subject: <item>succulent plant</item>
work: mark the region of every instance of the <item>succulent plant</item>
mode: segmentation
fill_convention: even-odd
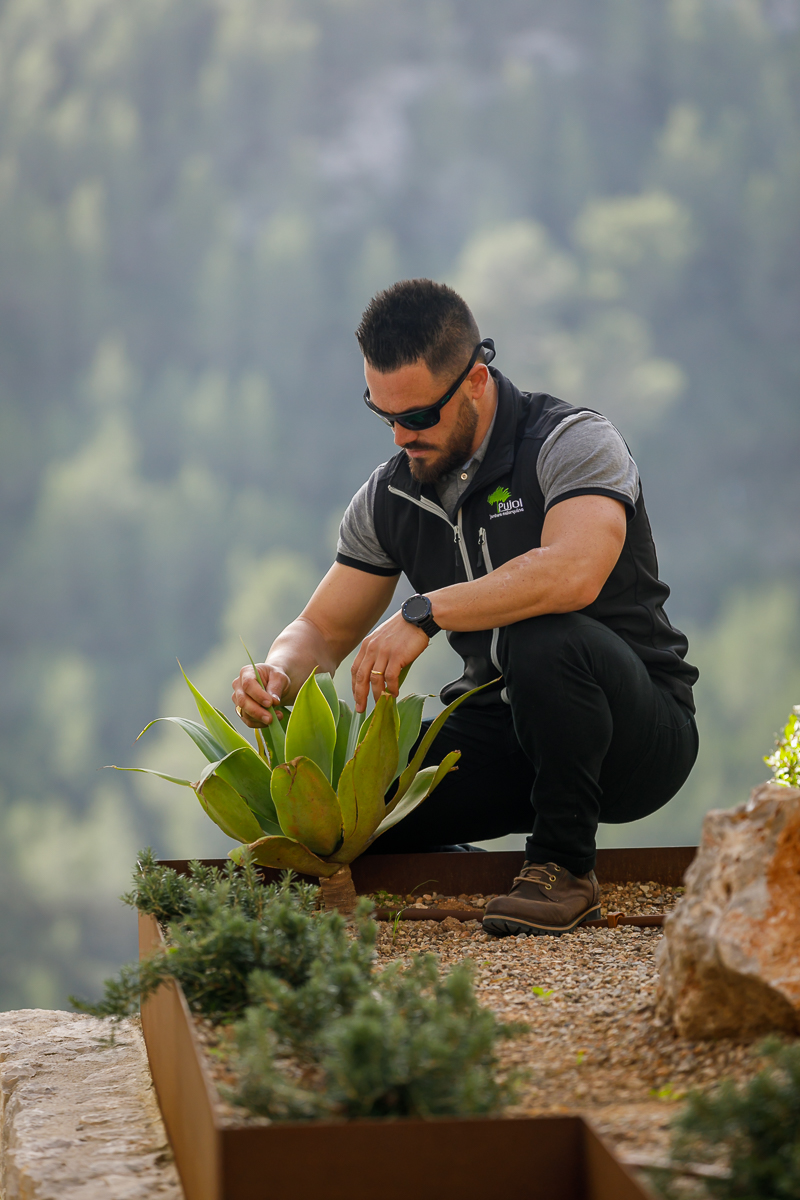
[[[209,817],[228,835],[248,847],[258,864],[319,877],[327,906],[350,910],[356,901],[348,865],[378,837],[413,811],[455,766],[461,753],[452,750],[438,766],[420,767],[443,722],[472,691],[452,702],[432,723],[409,762],[409,755],[420,733],[425,696],[411,694],[399,700],[384,692],[369,715],[356,713],[338,697],[331,677],[313,672],[299,690],[291,711],[256,733],[257,749],[198,691],[184,673],[204,724],[178,717],[156,718],[143,732],[159,721],[174,722],[186,731],[209,762],[196,782],[143,768],[114,768],[140,771],[192,789]],[[384,796],[396,779],[397,786],[388,805]],[[243,850],[234,847],[229,856],[236,862]]]

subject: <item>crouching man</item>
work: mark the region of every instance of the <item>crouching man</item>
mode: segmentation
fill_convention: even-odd
[[[300,616],[278,636],[257,676],[248,665],[233,683],[233,702],[249,727],[269,724],[273,705],[290,702],[315,665],[330,672],[360,643],[351,678],[358,711],[385,689],[397,695],[399,672],[419,657],[442,629],[464,662],[464,673],[440,693],[445,704],[478,685],[498,680],[454,712],[433,745],[429,761],[438,763],[451,748],[462,751],[460,765],[414,813],[380,838],[379,852],[422,851],[525,832],[527,861],[507,894],[488,904],[483,927],[494,934],[560,934],[599,914],[599,890],[594,871],[597,824],[631,822],[664,806],[684,783],[698,754],[692,687],[699,673],[685,661],[687,641],[663,612],[669,589],[659,580],[656,554],[636,466],[618,431],[603,416],[544,394],[524,393],[492,366],[494,344],[481,336],[467,304],[452,289],[425,279],[400,282],[371,300],[356,333],[365,362],[365,406],[392,428],[399,453],[377,468],[350,503],[341,525],[337,559]],[[402,571],[418,593],[369,634],[388,607]]]

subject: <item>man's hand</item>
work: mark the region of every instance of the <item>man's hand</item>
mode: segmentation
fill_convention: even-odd
[[[279,703],[290,682],[287,674],[278,667],[265,663],[257,664],[256,670],[250,665],[243,667],[239,675],[232,683],[233,692],[232,699],[243,722],[251,728],[263,728],[273,721],[273,710]]]
[[[376,701],[385,690],[397,697],[399,690],[399,675],[404,668],[414,662],[427,647],[430,639],[423,631],[403,618],[399,611],[382,624],[364,639],[352,668],[352,686],[357,712],[363,712],[366,708],[370,686]]]

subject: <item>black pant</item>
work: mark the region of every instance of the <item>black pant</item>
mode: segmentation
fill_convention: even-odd
[[[594,868],[597,823],[626,823],[646,816],[666,804],[685,782],[697,756],[698,738],[693,715],[649,675],[641,660],[620,637],[594,619],[576,613],[540,616],[505,627],[500,640],[499,653],[510,704],[462,705],[445,724],[424,761],[437,764],[453,748],[462,751],[457,772],[450,773],[423,804],[374,843],[374,853],[408,852],[532,831],[526,842],[527,859],[536,862],[552,861],[581,876]]]

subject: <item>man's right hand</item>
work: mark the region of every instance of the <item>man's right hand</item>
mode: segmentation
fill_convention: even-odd
[[[267,663],[256,664],[256,671],[251,664],[243,667],[239,675],[232,683],[232,700],[243,722],[251,728],[263,728],[273,721],[273,709],[279,705],[281,698],[289,686],[289,677],[283,670]]]

